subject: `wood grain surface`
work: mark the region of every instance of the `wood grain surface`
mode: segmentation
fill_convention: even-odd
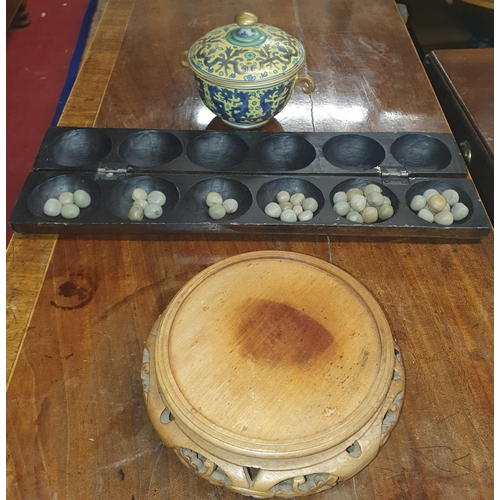
[[[95,125],[95,120],[118,55],[129,20],[134,0],[108,0],[95,33],[85,52],[85,58],[82,64],[76,81],[61,115],[58,126],[66,126],[91,127]]]
[[[494,222],[495,195],[494,188],[494,48],[479,48],[473,49],[439,50],[429,53],[426,57],[425,62],[429,77],[456,139],[463,151],[469,171],[492,223]]]
[[[323,499],[493,499],[493,234],[478,242],[409,241],[393,239],[366,241],[349,239],[268,237],[226,238],[216,235],[131,239],[57,239],[46,275],[34,276],[42,283],[34,310],[24,305],[29,324],[7,391],[7,495],[9,499],[184,499],[235,499],[240,497],[193,475],[161,441],[150,423],[143,400],[140,373],[143,347],[152,325],[182,285],[204,268],[227,257],[256,250],[283,250],[307,254],[335,264],[361,282],[381,305],[400,348],[406,372],[406,395],[400,421],[375,460],[354,478],[312,498]],[[114,67],[84,65],[72,97],[75,107],[71,120],[63,124],[120,127],[206,128],[219,126],[202,106],[187,72],[178,65],[177,54],[210,28],[231,22],[236,11],[254,10],[261,21],[281,27],[305,43],[309,70],[319,87],[311,98],[296,91],[289,105],[268,128],[280,130],[425,130],[445,133],[448,128],[394,3],[390,0],[289,2],[179,1],[140,0],[124,2],[108,57]],[[41,245],[31,245],[35,238],[15,238],[15,247],[26,263],[34,260]],[[21,266],[8,265],[9,287],[17,283]],[[102,23],[98,33],[103,41],[114,30]]]
[[[433,52],[430,56],[454,95],[478,135],[484,142],[485,147],[493,158],[494,151],[494,49],[490,48],[476,49],[438,50]]]
[[[6,314],[7,318],[6,327],[6,369],[8,382],[20,347],[30,322],[31,317],[45,274],[57,238],[51,234],[38,237],[18,237],[12,238],[7,249],[6,264],[8,271],[6,293]]]
[[[58,124],[60,126],[77,127],[93,126],[98,110],[123,39],[124,33],[130,16],[132,1],[108,0],[99,23],[99,28],[89,44],[87,54]],[[7,357],[6,368],[8,381],[19,349],[26,333],[33,310],[57,237],[47,235],[39,238],[15,236],[10,240],[7,252],[7,347],[6,351]]]
[[[429,84],[395,3],[388,0],[379,0],[367,3],[360,0],[271,2],[264,0],[194,2],[151,0],[145,2],[135,2],[128,27],[95,126],[102,127],[189,129],[220,128],[226,127],[202,104],[191,72],[180,64],[181,54],[206,32],[219,26],[232,23],[235,15],[241,11],[252,11],[261,22],[282,28],[303,43],[306,51],[306,70],[316,81],[316,91],[308,96],[296,89],[290,101],[281,113],[261,130],[312,131],[420,131],[449,132],[438,103],[429,88]]]
[[[365,285],[382,307],[400,347],[406,371],[407,389],[400,422],[376,459],[355,478],[316,498],[325,498],[450,498],[459,491],[462,499],[492,498],[493,480],[493,374],[492,295],[491,240],[475,244],[443,244],[330,242],[323,240],[297,241],[199,240],[125,241],[59,240],[52,259],[8,393],[7,404],[9,498],[51,498],[55,493],[66,498],[201,498],[239,498],[193,476],[161,442],[150,424],[142,397],[140,370],[143,347],[153,323],[184,283],[207,266],[229,256],[255,250],[274,249],[304,253],[332,262]]]

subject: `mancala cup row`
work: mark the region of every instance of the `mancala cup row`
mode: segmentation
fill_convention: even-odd
[[[156,232],[208,232],[240,234],[322,234],[376,237],[381,236],[435,237],[442,238],[480,238],[487,235],[491,227],[472,182],[466,178],[452,178],[444,180],[435,178],[377,179],[370,177],[314,176],[213,175],[186,174],[144,175],[131,174],[104,176],[97,174],[56,174],[48,172],[31,172],[11,216],[10,222],[14,232],[39,233],[150,234]],[[359,224],[348,220],[333,211],[333,194],[356,187],[362,189],[369,183],[377,183],[390,200],[395,213],[390,219],[369,224]],[[446,227],[427,222],[410,209],[410,203],[415,195],[424,193],[428,188],[457,190],[461,201],[470,209],[467,217]],[[264,211],[267,204],[272,201],[281,190],[291,194],[300,193],[317,201],[318,207],[312,219],[303,222],[289,223],[269,217]],[[92,202],[90,206],[81,210],[79,217],[70,221],[62,218],[45,216],[42,206],[49,197],[57,197],[61,192],[83,189],[91,196]],[[137,187],[149,192],[154,190],[163,192],[166,198],[162,214],[158,219],[136,222],[128,220],[128,213],[133,202],[131,195]],[[238,202],[237,210],[219,220],[210,219],[205,198],[209,192],[218,192],[223,199],[232,198]]]
[[[35,161],[34,170],[107,171],[122,171],[139,173],[154,172],[195,172],[273,174],[281,173],[307,175],[311,174],[379,176],[383,174],[397,175],[401,172],[413,176],[465,176],[467,170],[459,149],[451,134],[397,133],[364,133],[282,132],[274,133],[243,131],[175,131],[161,130],[70,128],[55,127],[48,130]]]

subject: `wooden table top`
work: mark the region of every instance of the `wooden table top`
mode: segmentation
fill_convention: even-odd
[[[407,499],[493,499],[493,234],[482,240],[462,242],[391,239],[369,241],[321,236],[316,237],[184,235],[142,238],[60,238],[49,236],[13,236],[7,252],[7,498],[136,499],[157,498],[236,499],[240,497],[193,475],[161,441],[150,423],[142,397],[140,373],[143,348],[152,325],[177,292],[195,274],[226,257],[257,250],[283,250],[307,254],[335,264],[363,284],[381,305],[401,350],[406,372],[406,394],[400,421],[374,461],[352,479],[314,497],[319,500],[368,498]],[[262,22],[281,27],[302,41],[306,47],[308,73],[316,79],[317,89],[310,97],[296,91],[288,105],[264,130],[309,131],[450,131],[393,0],[311,2],[210,0],[201,2],[110,0],[59,125],[72,126],[129,127],[199,129],[224,127],[201,103],[189,72],[178,64],[179,54],[210,29],[231,22],[238,10],[253,10]]]
[[[463,110],[471,125],[482,140],[485,147],[493,159],[494,150],[494,48],[480,48],[473,49],[437,50],[432,52],[430,56]]]

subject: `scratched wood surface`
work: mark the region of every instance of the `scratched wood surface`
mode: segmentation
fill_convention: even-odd
[[[142,397],[140,374],[143,346],[154,321],[186,281],[211,263],[248,251],[272,249],[300,252],[334,263],[360,281],[380,302],[401,350],[407,378],[406,395],[400,422],[374,462],[352,479],[314,497],[320,499],[388,498],[493,499],[493,235],[478,242],[368,241],[260,237],[240,239],[196,235],[156,239],[58,239],[32,315],[7,391],[7,498],[136,499],[157,498],[236,499],[240,497],[193,475],[161,442],[150,424]],[[311,100],[296,92],[291,110],[269,125],[270,129],[301,130],[426,130],[442,132],[448,129],[393,2],[385,0],[365,4],[340,0],[332,2],[251,2],[260,20],[282,27],[307,43],[309,71],[320,85]],[[177,63],[176,50],[187,49],[191,41],[213,27],[230,22],[234,12],[248,7],[249,2],[163,2],[151,0],[124,4],[110,71],[105,64],[83,68],[73,97],[75,104],[71,125],[117,126],[199,128],[220,126],[202,109],[190,80]],[[27,262],[36,253],[27,240],[15,239]],[[109,27],[99,33],[102,41],[111,32]]]

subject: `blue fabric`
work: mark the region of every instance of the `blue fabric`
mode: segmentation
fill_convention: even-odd
[[[78,73],[79,68],[83,53],[85,49],[93,15],[96,9],[97,3],[98,0],[90,0],[90,1],[84,16],[73,55],[70,64],[65,84],[61,93],[54,117],[50,126],[57,126],[59,120]]]

